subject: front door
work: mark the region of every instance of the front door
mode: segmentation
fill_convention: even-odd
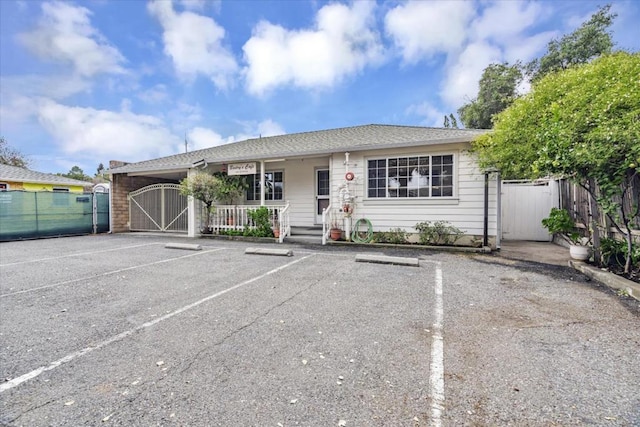
[[[316,169],[315,189],[316,209],[315,224],[322,224],[322,215],[323,209],[326,209],[330,203],[330,188],[329,169]]]

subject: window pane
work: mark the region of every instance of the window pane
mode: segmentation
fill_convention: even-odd
[[[440,155],[438,156],[416,156],[396,157],[385,159],[368,160],[367,182],[368,186],[367,193],[369,197],[390,198],[440,197],[453,195],[453,155]]]
[[[329,170],[317,170],[317,195],[329,195],[330,193],[329,174]]]

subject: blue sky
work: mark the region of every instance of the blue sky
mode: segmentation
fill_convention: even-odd
[[[542,55],[550,39],[573,31],[605,2],[586,1],[384,1],[329,2],[298,0],[278,1],[138,0],[34,1],[5,0],[0,1],[0,134],[32,161],[31,169],[47,172],[66,172],[76,164],[93,176],[99,163],[107,165],[109,160],[139,161],[184,151],[185,135],[191,150],[257,137],[374,123],[410,125],[442,126],[444,115],[454,111],[477,94],[477,83],[483,69],[490,63],[531,59]],[[617,49],[640,50],[640,1],[611,2],[618,16],[612,29]]]

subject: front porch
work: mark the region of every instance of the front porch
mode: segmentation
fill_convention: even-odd
[[[263,206],[267,208],[269,213],[269,222],[273,231],[274,236],[282,243],[285,237],[291,235],[290,208],[290,203],[282,205],[218,205],[214,206],[214,210],[209,217],[209,223],[205,225],[206,219],[206,214],[204,205],[200,204],[201,231],[213,234],[223,234],[242,233],[249,228],[257,228],[249,213]]]

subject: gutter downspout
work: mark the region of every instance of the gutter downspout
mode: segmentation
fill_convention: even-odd
[[[489,173],[485,171],[484,178],[484,229],[483,242],[483,246],[488,246],[488,213],[489,191]]]
[[[497,203],[496,208],[497,212],[496,221],[497,221],[496,226],[496,249],[500,250],[501,246],[502,224],[501,218],[502,216],[501,185],[502,183],[501,178],[499,171],[497,174],[496,191],[497,189]]]
[[[260,189],[261,187],[260,196],[260,206],[264,206],[265,204],[265,183],[266,185],[265,178],[265,161],[261,159],[260,164],[261,173],[260,178]]]

